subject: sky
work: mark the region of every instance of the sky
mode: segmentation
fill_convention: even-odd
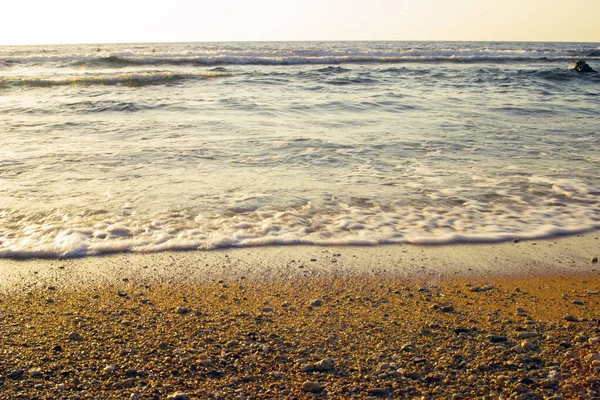
[[[332,40],[461,40],[486,41],[573,41],[600,42],[600,0],[302,0],[99,0],[4,0],[2,10],[3,17],[0,26],[0,45],[27,44],[158,42]]]

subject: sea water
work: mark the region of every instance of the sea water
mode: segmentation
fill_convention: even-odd
[[[396,243],[430,243],[485,242],[573,234],[600,228],[600,74],[581,74],[567,68],[581,58],[600,70],[600,43],[384,42],[271,42],[267,43],[212,43],[26,46],[0,47],[0,257],[11,258],[88,256],[114,252],[181,250],[282,244],[365,245]]]

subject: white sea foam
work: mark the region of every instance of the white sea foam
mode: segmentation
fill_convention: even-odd
[[[326,245],[370,245],[396,243],[447,244],[462,242],[494,242],[517,238],[531,239],[578,233],[600,228],[600,207],[588,207],[558,203],[522,206],[516,209],[510,204],[484,204],[466,201],[463,205],[442,208],[435,206],[416,208],[403,205],[382,208],[377,205],[369,207],[357,207],[342,203],[336,206],[337,211],[319,209],[310,204],[305,207],[280,211],[265,210],[229,215],[191,215],[186,212],[168,212],[145,216],[137,214],[119,217],[110,215],[82,212],[77,216],[62,213],[58,210],[42,217],[4,210],[0,217],[0,257],[20,258],[43,257],[76,257],[118,252],[146,252],[172,250],[210,249],[228,247],[305,244]]]

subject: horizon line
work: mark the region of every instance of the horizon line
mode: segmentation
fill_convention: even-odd
[[[447,40],[424,40],[402,39],[352,39],[346,40],[342,39],[330,40],[304,40],[295,39],[291,40],[210,40],[188,41],[140,41],[96,42],[73,42],[51,43],[28,43],[6,44],[0,44],[1,47],[18,46],[51,46],[74,45],[111,45],[134,44],[169,44],[214,43],[281,43],[304,42],[316,42],[320,43],[331,42],[429,42],[439,42],[444,43],[457,42],[468,43],[466,42],[485,43],[567,43],[590,44],[600,44],[600,41],[596,41],[542,40]]]

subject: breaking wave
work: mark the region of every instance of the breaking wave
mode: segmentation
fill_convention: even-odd
[[[66,54],[62,55],[50,54],[43,56],[38,54],[29,56],[0,56],[0,64],[10,65],[19,64],[51,64],[67,66],[106,67],[123,67],[133,65],[193,65],[208,66],[231,65],[334,65],[358,63],[393,64],[412,62],[433,63],[484,63],[541,62],[565,60],[571,62],[579,58],[600,59],[600,50],[583,51],[567,50],[511,49],[503,50],[482,48],[451,49],[407,49],[391,50],[387,49],[371,51],[358,49],[347,50],[323,49],[304,49],[281,51],[274,49],[259,49],[252,51],[226,50],[207,50],[201,49],[182,52],[131,51],[107,52],[102,51],[97,54]]]
[[[153,85],[162,85],[172,83],[176,83],[185,80],[194,80],[224,77],[232,74],[225,72],[184,73],[164,72],[137,72],[139,73],[115,74],[107,74],[85,73],[77,75],[60,75],[53,77],[44,78],[38,77],[5,77],[0,80],[0,86],[47,87],[80,85],[82,86],[93,85],[101,85],[139,87]]]

